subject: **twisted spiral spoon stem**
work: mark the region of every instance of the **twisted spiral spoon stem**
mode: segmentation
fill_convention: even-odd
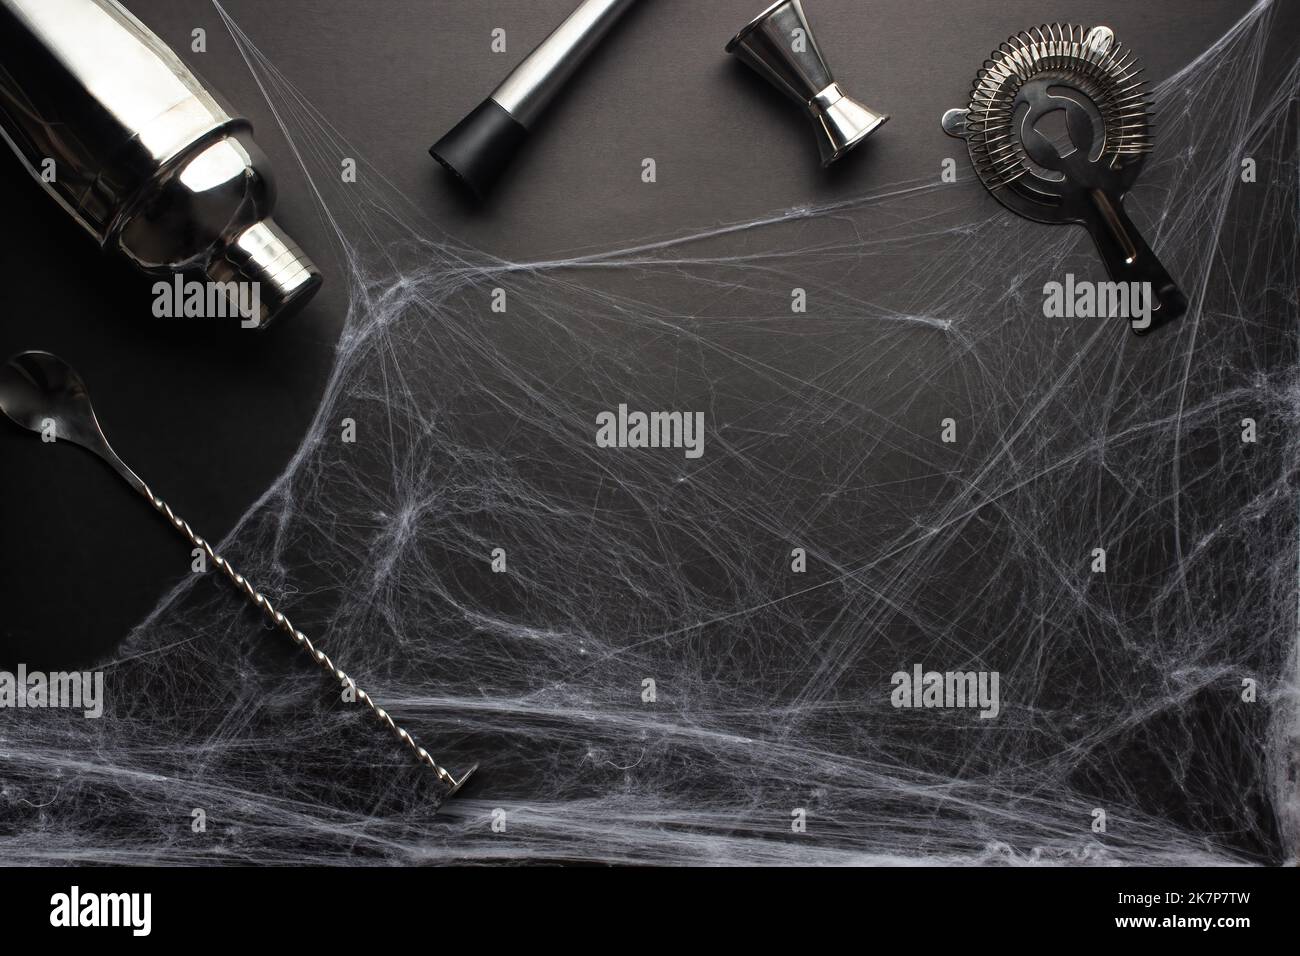
[[[96,418],[87,389],[78,374],[63,360],[49,352],[29,351],[15,355],[0,371],[0,411],[21,427],[80,445],[100,457],[134,490],[143,496],[192,546],[202,550],[210,561],[254,607],[310,656],[315,663],[331,675],[361,703],[448,788],[447,796],[455,795],[477,768],[476,763],[458,779],[439,764],[402,726],[321,649],[317,646],[223,557],[119,458],[106,440]]]

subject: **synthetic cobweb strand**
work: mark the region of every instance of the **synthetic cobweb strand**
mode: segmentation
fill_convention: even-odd
[[[338,157],[358,155],[231,22],[231,29],[309,176],[350,274],[351,310],[317,420],[285,473],[220,548],[450,767],[483,760],[480,781],[434,814],[438,788],[375,735],[216,581],[186,579],[119,650],[103,720],[28,710],[0,728],[0,855],[7,861],[419,862],[461,858],[780,863],[1018,861],[1204,863],[1286,859],[1297,841],[1294,783],[1286,779],[1295,729],[1297,383],[1294,346],[1297,279],[1296,69],[1260,85],[1272,6],[1264,2],[1207,53],[1160,88],[1157,147],[1129,204],[1192,303],[1180,324],[1139,341],[1120,323],[1042,319],[1041,285],[1066,273],[1101,277],[1085,233],[1020,221],[983,195],[976,180],[896,182],[864,197],[543,262],[502,262],[440,236],[369,166],[347,189],[336,184]],[[706,412],[706,454],[596,449],[595,415],[618,406]],[[892,709],[890,675],[912,666],[1001,673],[1001,712]],[[809,313],[789,314],[791,288],[809,289]],[[1108,549],[1107,574],[1088,572],[1092,548]],[[1256,159],[1260,181],[1241,184],[1241,157]],[[1260,442],[1241,443],[1242,418],[1258,422]],[[958,442],[939,441],[944,417],[958,422]],[[509,570],[492,574],[488,556],[504,547]],[[1242,702],[1242,678],[1258,681],[1259,701]],[[790,572],[794,547],[807,550],[808,571]],[[951,203],[952,190],[978,191],[980,204]],[[507,290],[508,312],[490,311],[494,288]],[[357,442],[339,441],[342,419],[355,420]],[[791,831],[795,809],[807,810],[807,833]],[[1094,808],[1107,810],[1107,832],[1093,833]]]

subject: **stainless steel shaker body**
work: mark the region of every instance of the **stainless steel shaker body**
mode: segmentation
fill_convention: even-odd
[[[270,217],[276,192],[267,160],[252,140],[250,123],[231,114],[166,45],[114,0],[0,0],[0,133],[41,185],[106,249],[120,252],[146,273],[165,275],[190,270],[220,284],[258,283],[259,315],[251,317],[259,326],[304,304],[321,284],[320,272]]]

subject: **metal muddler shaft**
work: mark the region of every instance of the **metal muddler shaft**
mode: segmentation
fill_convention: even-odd
[[[635,0],[586,0],[515,68],[490,96],[431,148],[429,153],[481,199],[498,179],[547,106],[622,15],[637,1]]]

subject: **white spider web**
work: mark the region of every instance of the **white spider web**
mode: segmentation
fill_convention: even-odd
[[[349,269],[350,309],[320,413],[295,458],[220,549],[454,772],[481,761],[477,782],[440,808],[433,781],[215,577],[185,579],[118,650],[104,720],[33,711],[0,729],[0,853],[7,862],[411,862],[494,859],[690,863],[988,862],[1205,863],[1284,860],[1296,851],[1297,379],[1297,66],[1261,84],[1274,4],[1262,2],[1214,46],[1159,88],[1157,146],[1128,205],[1192,304],[1179,324],[1137,340],[1122,323],[1041,318],[1041,284],[1069,272],[1102,278],[1085,231],[1030,225],[993,203],[949,204],[946,190],[983,191],[964,162],[956,185],[927,176],[853,199],[537,263],[497,260],[439,233],[369,165],[354,185],[337,184],[337,156],[358,154],[228,19],[229,25],[310,178]],[[706,412],[706,454],[596,449],[595,415],[618,405]],[[912,666],[1001,672],[1001,713],[894,710],[889,675]],[[788,312],[792,287],[817,303],[805,316]],[[1107,574],[1089,573],[1092,548],[1108,549]],[[507,549],[509,572],[490,572],[492,548]],[[939,441],[943,417],[959,423],[956,444]],[[1240,182],[1244,156],[1257,160],[1259,182]],[[790,572],[793,547],[807,549],[808,572]],[[1258,444],[1240,441],[1245,417],[1259,422]],[[492,289],[507,291],[508,313],[488,309]],[[1259,681],[1258,702],[1242,701],[1242,678]],[[340,442],[342,419],[356,420],[357,443]],[[807,809],[808,832],[791,832],[794,809]],[[1107,810],[1107,832],[1092,832],[1094,807]],[[207,831],[191,831],[192,809],[205,810]]]

